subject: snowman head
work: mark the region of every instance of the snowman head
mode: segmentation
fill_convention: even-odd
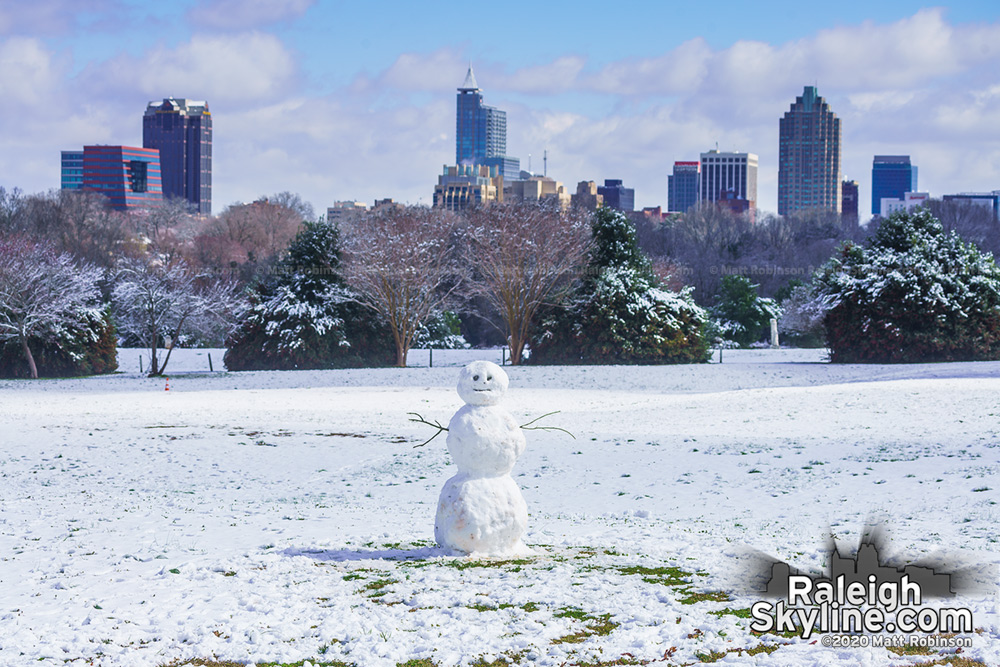
[[[499,403],[507,390],[509,382],[507,374],[496,364],[486,361],[476,361],[469,364],[461,371],[457,389],[460,396],[467,404],[480,406],[495,405]]]

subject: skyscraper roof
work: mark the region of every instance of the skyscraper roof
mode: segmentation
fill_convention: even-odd
[[[479,90],[479,88],[474,75],[471,62],[464,82],[462,86],[457,89],[460,91],[472,91]]]

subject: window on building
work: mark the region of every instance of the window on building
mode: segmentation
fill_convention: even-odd
[[[148,188],[148,163],[140,160],[131,160],[129,163],[129,179],[132,192],[143,193],[147,192]]]

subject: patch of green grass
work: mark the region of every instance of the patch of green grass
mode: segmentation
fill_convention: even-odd
[[[482,657],[477,658],[474,662],[471,663],[471,667],[510,667],[510,665],[517,665],[522,664],[527,653],[525,650],[518,652],[506,652],[500,657],[488,662]]]
[[[383,590],[388,586],[399,582],[393,579],[378,579],[368,583],[359,592],[366,595],[370,598],[378,597],[386,594],[389,591]]]
[[[907,645],[900,646],[886,647],[887,651],[900,655],[922,655],[920,656],[931,655],[934,653],[930,648],[906,644]]]
[[[362,574],[355,572],[344,575],[342,579],[346,581],[356,580],[364,578]]]
[[[437,664],[432,661],[428,658],[422,659],[411,659],[404,663],[397,663],[397,667],[437,667]]]
[[[723,658],[727,655],[727,652],[711,651],[707,653],[696,653],[696,657],[703,663],[713,663]]]
[[[517,572],[521,571],[521,566],[527,565],[532,563],[531,559],[480,560],[470,560],[456,559],[445,563],[445,566],[454,568],[460,570],[464,570],[474,568],[485,568],[489,567],[502,568],[513,566],[510,571]]]
[[[494,611],[506,609],[515,607],[515,605],[508,603],[501,603],[495,606],[485,605],[469,605],[468,608],[481,612]]]
[[[709,614],[719,617],[726,615],[732,615],[741,618],[751,618],[751,608],[737,609],[732,609],[728,607],[724,609],[716,611],[708,611]]]
[[[529,602],[521,606],[523,610],[529,613],[538,611],[540,608],[538,604],[533,602]]]
[[[617,567],[618,572],[624,575],[640,575],[645,583],[658,584],[669,586],[678,586],[691,583],[687,578],[692,576],[692,572],[687,572],[676,567],[669,566],[655,567],[633,566]]]
[[[704,601],[725,602],[732,600],[726,592],[714,592],[696,593],[685,590],[685,596],[679,599],[680,604],[689,605]]]
[[[568,643],[581,643],[593,636],[608,636],[619,624],[611,621],[611,614],[591,615],[578,608],[564,607],[554,614],[554,618],[571,618],[585,623],[585,628],[574,633],[554,639],[551,643],[555,644]]]
[[[617,659],[608,661],[586,662],[574,663],[574,667],[613,667],[622,666],[647,665],[659,661],[647,660],[640,660],[627,654]]]

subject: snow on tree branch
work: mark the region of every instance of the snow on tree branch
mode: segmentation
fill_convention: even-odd
[[[0,340],[19,340],[33,379],[38,377],[37,367],[29,345],[29,339],[47,330],[81,323],[87,308],[95,305],[99,298],[97,283],[101,277],[100,269],[87,265],[76,265],[68,254],[57,254],[47,246],[16,238],[0,239]]]

